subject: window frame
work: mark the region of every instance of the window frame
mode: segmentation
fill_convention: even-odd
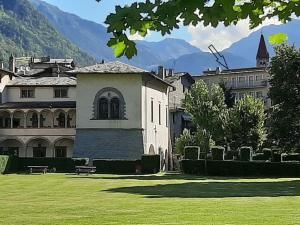
[[[35,98],[35,88],[20,88],[20,98],[24,99],[29,98]],[[29,93],[32,92],[32,96],[29,96]],[[23,95],[23,91],[24,92],[26,93],[24,97]]]
[[[67,87],[56,87],[54,88],[53,89],[53,94],[54,98],[69,98],[69,88]],[[64,91],[66,91],[66,95],[64,96],[62,95],[62,91],[66,90]],[[59,96],[56,96],[56,91],[59,91]]]

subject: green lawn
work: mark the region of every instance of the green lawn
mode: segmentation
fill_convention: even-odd
[[[4,225],[67,224],[65,225],[117,224],[209,224],[228,225],[234,224],[277,225],[300,224],[300,179],[240,179],[208,178],[176,175],[134,176],[103,175],[81,176],[58,174],[48,174],[46,175],[10,175],[0,176],[0,224]]]

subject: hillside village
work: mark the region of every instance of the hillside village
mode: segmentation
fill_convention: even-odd
[[[11,54],[9,61],[9,68],[4,68],[2,62],[1,73],[0,136],[1,140],[0,145],[1,153],[23,157],[37,157],[107,159],[120,159],[133,160],[140,159],[143,154],[160,155],[164,169],[171,169],[176,140],[182,133],[184,129],[193,130],[192,117],[185,111],[182,102],[194,83],[201,79],[208,85],[224,82],[228,88],[231,88],[236,101],[243,99],[248,95],[264,100],[266,111],[272,106],[267,96],[269,85],[268,78],[269,55],[263,35],[258,46],[256,59],[257,63],[256,67],[223,70],[219,67],[215,70],[204,71],[200,76],[193,76],[186,72],[177,72],[172,69],[166,69],[160,66],[156,73],[147,71],[118,61],[108,62],[103,61],[95,65],[77,68],[73,59],[61,59],[26,57],[17,58]]]

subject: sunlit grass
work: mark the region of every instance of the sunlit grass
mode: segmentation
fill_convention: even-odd
[[[208,178],[178,175],[134,176],[101,175],[81,176],[58,174],[48,174],[46,175],[10,175],[0,176],[0,224],[32,225],[37,224],[79,224],[195,224],[250,224],[257,225],[264,224],[277,225],[300,224],[300,179],[240,179]]]

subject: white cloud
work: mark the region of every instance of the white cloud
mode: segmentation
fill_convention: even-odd
[[[249,20],[244,20],[240,21],[237,25],[233,25],[226,27],[223,25],[219,25],[218,27],[214,28],[210,26],[204,27],[202,23],[195,26],[188,26],[188,30],[192,37],[191,44],[199,48],[204,51],[208,51],[208,45],[212,44],[220,51],[227,48],[232,44],[237,41],[247,36],[251,33],[259,29],[264,26],[272,24],[281,24],[277,19],[269,19],[271,20],[266,20],[263,24],[256,28],[252,30],[249,29]]]

